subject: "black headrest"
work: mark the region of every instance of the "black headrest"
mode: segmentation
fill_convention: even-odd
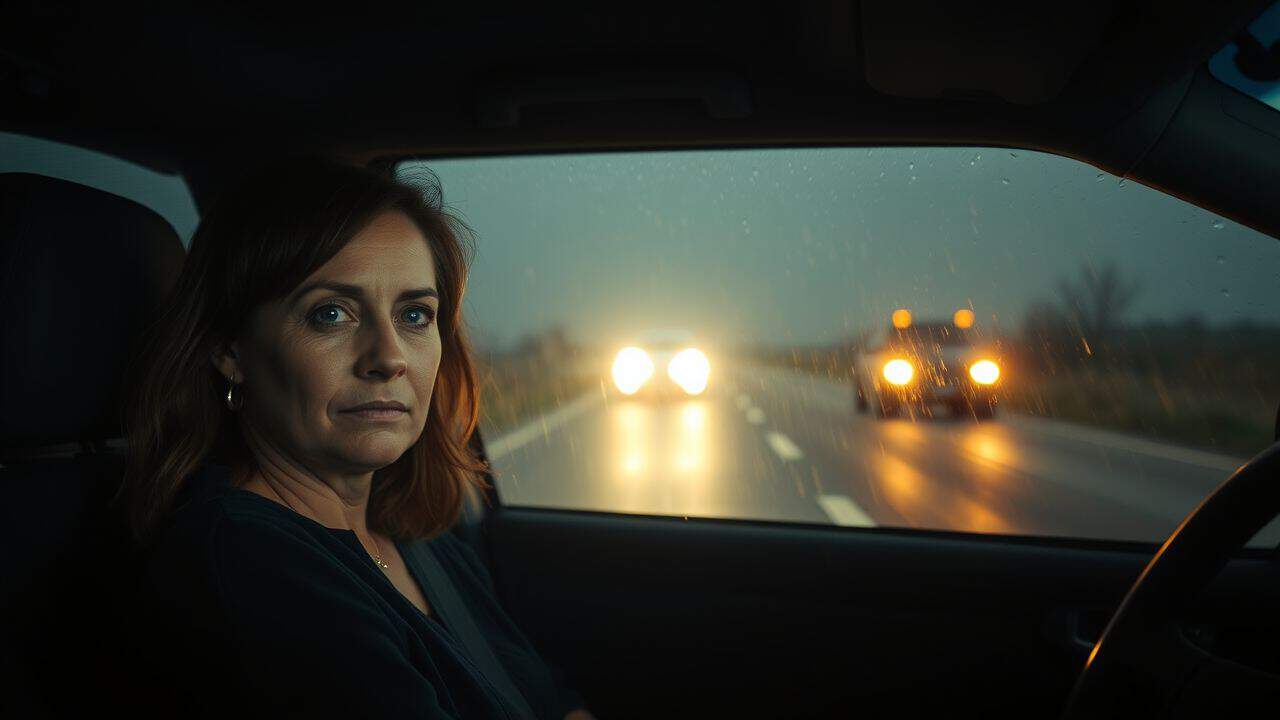
[[[172,226],[155,212],[133,201],[67,181],[23,173],[0,173],[0,337],[0,450],[112,439],[120,436],[122,373],[141,333],[152,320],[180,271],[185,250]]]

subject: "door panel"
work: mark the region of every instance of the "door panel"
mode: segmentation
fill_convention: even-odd
[[[486,534],[499,591],[512,614],[544,653],[564,669],[601,717],[710,716],[766,717],[850,713],[871,703],[910,712],[967,708],[1045,716],[1059,712],[1093,637],[1072,641],[1073,632],[1094,637],[1150,556],[1151,548],[1135,545],[1106,549],[937,533],[847,531],[821,527],[675,519],[503,508],[488,517]]]

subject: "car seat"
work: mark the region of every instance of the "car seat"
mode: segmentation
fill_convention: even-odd
[[[156,213],[132,201],[67,181],[23,173],[0,175],[0,429],[0,557],[4,558],[0,588],[0,706],[5,717],[59,717],[100,715],[121,703],[132,705],[139,696],[131,671],[132,600],[142,565],[118,509],[109,503],[121,483],[123,465],[121,414],[124,372],[144,328],[154,320],[181,267],[185,251],[174,229]]]

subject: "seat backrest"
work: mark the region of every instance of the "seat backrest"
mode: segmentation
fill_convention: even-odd
[[[0,588],[0,706],[8,717],[63,717],[101,714],[105,706],[130,699],[129,658],[120,656],[128,645],[130,606],[141,565],[117,508],[108,507],[122,478],[123,456],[109,441],[120,438],[124,372],[143,330],[158,316],[159,309],[181,268],[184,251],[175,230],[157,214],[133,201],[66,181],[22,173],[0,174],[0,306],[6,310],[0,327],[0,455],[0,557],[4,558]]]

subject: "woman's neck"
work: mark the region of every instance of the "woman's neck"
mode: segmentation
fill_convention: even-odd
[[[345,493],[313,477],[301,478],[258,470],[251,473],[241,487],[287,507],[304,516],[332,529],[352,530],[361,533],[365,532],[368,497],[368,488],[347,488]]]
[[[329,528],[355,531],[358,535],[366,532],[367,509],[373,472],[350,476],[337,473],[326,475],[290,461],[284,455],[261,443],[253,442],[251,437],[246,437],[254,460],[253,467],[240,487],[281,504]]]

